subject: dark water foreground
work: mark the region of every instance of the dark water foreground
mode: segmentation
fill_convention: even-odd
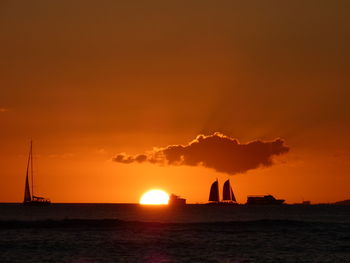
[[[80,219],[75,219],[65,214],[65,220],[59,214],[48,219],[44,217],[45,211],[32,208],[23,211],[21,207],[0,207],[0,255],[0,262],[350,262],[350,227],[348,207],[305,207],[222,208],[223,222],[216,222],[211,219],[221,217],[217,214],[210,217],[209,210],[219,214],[221,209],[196,206],[173,210],[122,206],[112,206],[107,209],[121,210],[129,216],[137,211],[138,220],[129,221],[112,218],[102,219],[98,214],[106,215],[103,207],[100,212],[97,206],[89,207],[90,212],[96,215],[87,217],[82,206]],[[150,212],[152,216],[164,214],[159,223],[148,222]],[[170,216],[182,214],[180,222],[172,223]],[[45,212],[59,211],[63,213],[65,209],[61,207],[57,209],[51,207]],[[10,210],[19,212],[15,221],[9,214]],[[228,221],[230,213],[235,219],[238,215],[240,220]],[[283,214],[289,216],[292,220],[280,218]],[[202,222],[191,220],[203,216]],[[322,210],[325,217],[318,218]],[[32,215],[34,219],[28,220],[27,215]],[[257,218],[251,221],[251,213]],[[76,216],[78,205],[72,215]],[[1,212],[5,211],[9,213],[5,216]],[[39,215],[45,219],[38,219]],[[299,216],[299,220],[294,218]]]

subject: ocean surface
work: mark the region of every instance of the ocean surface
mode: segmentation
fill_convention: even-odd
[[[135,204],[53,204],[47,207],[25,207],[20,204],[0,204],[0,262],[154,262],[250,262],[350,262],[350,206],[323,205],[239,206],[188,205],[183,207],[153,206],[142,206]]]

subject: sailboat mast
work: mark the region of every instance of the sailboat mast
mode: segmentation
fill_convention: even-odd
[[[31,139],[30,152],[31,168],[31,181],[32,195],[34,195],[33,187],[34,185],[33,170],[33,160],[32,145],[32,141]]]

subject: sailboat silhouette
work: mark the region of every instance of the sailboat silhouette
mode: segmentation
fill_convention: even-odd
[[[217,178],[216,181],[213,182],[210,189],[209,198],[209,204],[237,204],[236,199],[231,186],[230,184],[230,180],[229,179],[225,181],[223,188],[223,197],[221,202],[220,200],[219,187],[219,183]]]
[[[48,205],[51,203],[49,199],[43,198],[45,197],[34,196],[34,183],[33,162],[33,144],[31,140],[30,144],[30,148],[27,166],[25,183],[24,198],[23,204],[26,205],[37,205],[39,206],[44,205]],[[29,175],[31,178],[31,192],[30,190],[29,179]]]

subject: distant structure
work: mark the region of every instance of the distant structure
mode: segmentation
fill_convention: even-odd
[[[169,198],[169,200],[168,205],[173,206],[181,206],[186,205],[186,199],[182,198],[181,197],[174,194],[171,194]]]
[[[275,198],[271,195],[265,195],[263,196],[248,196],[247,199],[247,205],[279,205],[283,204],[285,200],[283,199],[277,199]]]
[[[210,189],[209,198],[209,204],[237,204],[236,199],[231,186],[230,184],[230,180],[229,179],[225,181],[223,188],[223,198],[220,202],[219,187],[218,179],[215,179],[217,180],[213,182]]]

